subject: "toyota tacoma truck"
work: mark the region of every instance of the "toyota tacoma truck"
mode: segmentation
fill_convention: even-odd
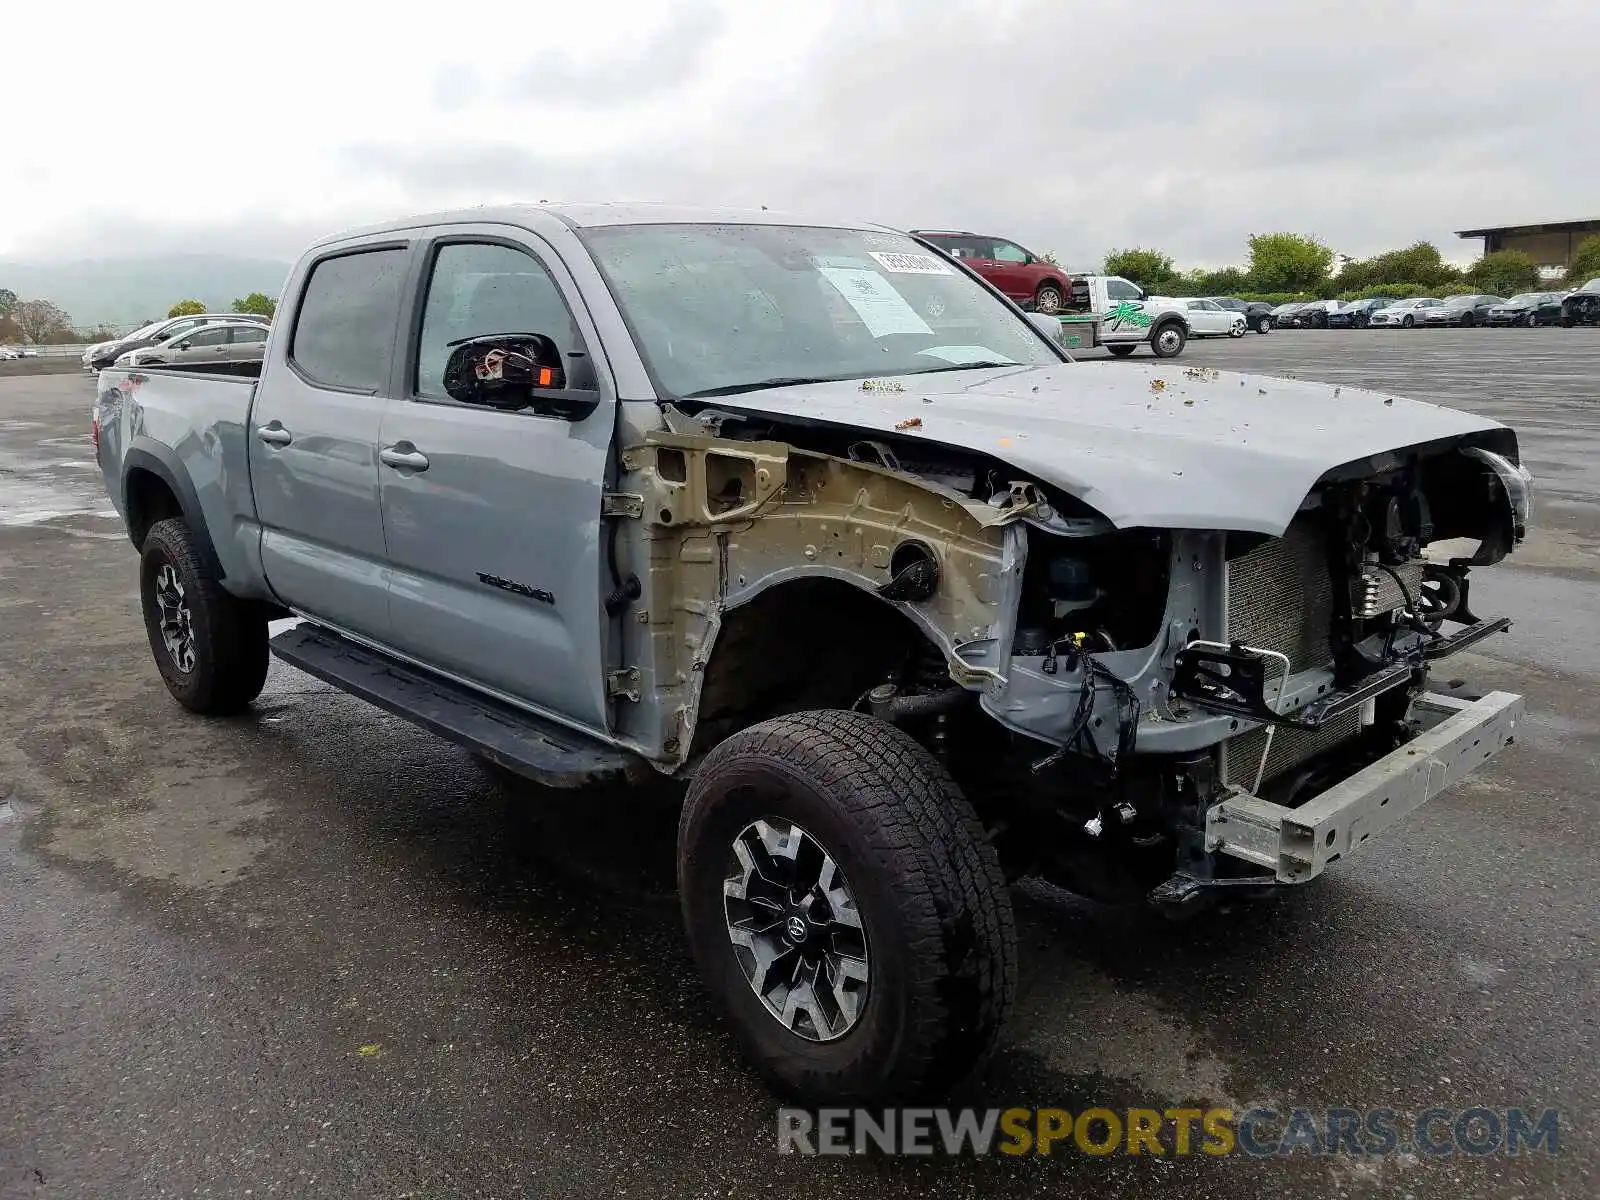
[[[1532,501],[1514,432],[1489,419],[1367,391],[1191,368],[1070,361],[1053,316],[1023,313],[959,265],[899,231],[734,211],[545,205],[470,209],[345,233],[312,246],[288,279],[263,362],[102,372],[92,421],[99,466],[138,555],[143,615],[157,669],[176,702],[196,714],[237,714],[261,692],[270,654],[455,742],[494,766],[556,789],[683,780],[677,868],[689,950],[749,1057],[783,1094],[830,1102],[936,1096],[973,1071],[994,1045],[1015,996],[1017,949],[1008,884],[1036,876],[1094,898],[1193,911],[1217,899],[1307,885],[1511,743],[1524,701],[1508,692],[1469,697],[1430,690],[1431,666],[1509,624],[1471,608],[1470,571],[1503,559],[1525,535]]]

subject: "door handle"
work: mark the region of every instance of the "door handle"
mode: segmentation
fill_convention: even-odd
[[[293,436],[291,432],[282,427],[281,423],[275,421],[270,424],[258,427],[256,432],[259,439],[267,444],[277,446],[286,446],[292,442]]]
[[[428,469],[429,461],[427,457],[413,448],[402,450],[400,446],[409,446],[411,443],[401,443],[394,447],[383,448],[380,452],[380,461],[392,467],[421,471]]]

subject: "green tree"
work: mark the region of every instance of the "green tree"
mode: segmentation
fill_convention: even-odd
[[[1341,291],[1369,289],[1391,284],[1420,284],[1424,292],[1439,289],[1460,281],[1462,273],[1444,261],[1437,247],[1427,241],[1420,241],[1410,246],[1346,264],[1337,277]]]
[[[241,314],[264,316],[270,318],[274,316],[276,300],[262,293],[254,292],[244,297],[233,300],[231,306],[233,312]],[[1044,260],[1053,263],[1054,259],[1047,255],[1043,255]]]
[[[1184,273],[1185,282],[1197,296],[1230,296],[1235,293],[1249,288],[1250,281],[1245,271],[1235,266],[1212,270],[1196,268]]]
[[[1060,267],[1061,265],[1055,254],[1051,251],[1043,251],[1038,254],[1039,260],[1053,266]],[[253,299],[261,294],[253,293],[251,297],[246,299]],[[235,301],[236,311],[244,311],[236,308],[240,301]],[[266,315],[272,315],[270,308]],[[273,302],[268,301],[269,305]]]
[[[1262,291],[1313,291],[1327,280],[1333,257],[1333,250],[1313,237],[1283,232],[1250,235],[1248,241],[1250,256],[1249,272],[1253,286]]]
[[[207,310],[203,302],[193,299],[187,299],[174,304],[167,313],[168,318],[202,314]]]
[[[1600,277],[1600,235],[1584,238],[1575,248],[1572,264],[1566,276],[1566,283],[1573,286],[1581,286],[1590,279]]]
[[[1469,285],[1484,292],[1504,296],[1536,289],[1540,281],[1540,274],[1537,262],[1528,253],[1512,250],[1501,250],[1485,255],[1467,271],[1466,280]]]
[[[1174,280],[1176,276],[1172,258],[1154,249],[1132,248],[1110,252],[1104,262],[1104,273],[1123,277],[1147,289],[1158,287]]]
[[[0,321],[10,317],[18,302],[17,293],[7,288],[0,288]]]

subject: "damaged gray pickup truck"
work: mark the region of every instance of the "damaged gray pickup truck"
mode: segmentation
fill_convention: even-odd
[[[970,1073],[994,1045],[1015,993],[1016,947],[1007,883],[1032,875],[1105,901],[1141,900],[1179,910],[1310,881],[1510,744],[1523,700],[1501,692],[1470,701],[1429,692],[1430,664],[1506,627],[1471,611],[1468,570],[1501,560],[1526,534],[1531,491],[1513,432],[1490,420],[1365,391],[1159,364],[1071,361],[1050,329],[935,248],[888,229],[674,208],[524,206],[433,215],[336,236],[309,249],[288,280],[263,364],[103,372],[94,409],[97,458],[141,560],[142,604],[154,658],[172,696],[198,714],[240,712],[262,691],[269,653],[458,743],[492,764],[554,787],[686,780],[677,863],[692,956],[753,1061],[784,1094],[832,1102],[936,1095]]]

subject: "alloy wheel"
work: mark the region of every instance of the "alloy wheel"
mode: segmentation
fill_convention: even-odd
[[[192,672],[196,664],[196,652],[191,610],[188,605],[183,585],[174,566],[166,562],[158,571],[155,582],[155,598],[160,614],[160,631],[163,643],[177,669],[186,674]]]
[[[826,1042],[840,1038],[858,1023],[867,996],[869,959],[866,935],[854,896],[839,865],[815,838],[798,825],[777,817],[767,817],[747,825],[733,840],[723,889],[728,938],[746,979],[771,1016],[796,1035],[809,1041]]]

